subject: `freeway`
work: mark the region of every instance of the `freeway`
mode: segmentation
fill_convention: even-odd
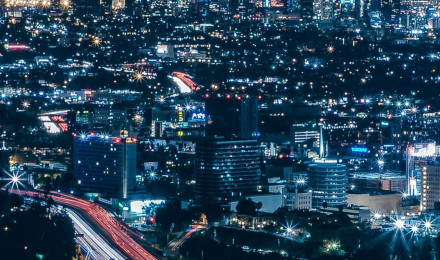
[[[173,240],[170,244],[172,245],[172,249],[170,250],[174,251],[180,246],[182,245],[184,241],[190,237],[193,233],[199,230],[200,229],[192,229],[189,231],[179,239],[176,241],[174,242]]]
[[[196,83],[190,79],[190,76],[184,73],[180,72],[174,72],[173,71],[172,76],[169,76],[174,82],[178,87],[180,92],[183,93],[191,93],[192,91],[196,91],[200,89]]]
[[[86,222],[74,211],[70,209],[66,209],[69,216],[72,220],[74,225],[75,230],[79,233],[85,235],[82,237],[77,237],[78,242],[82,244],[87,251],[88,255],[93,259],[97,260],[104,259],[108,259],[123,260],[126,258],[118,252],[94,231],[90,225]]]
[[[69,195],[51,192],[49,196],[53,199],[55,203],[76,209],[85,217],[90,218],[96,225],[103,236],[118,247],[128,258],[135,260],[154,260],[158,259],[148,252],[131,237],[127,232],[126,228],[115,219],[106,211],[101,207],[85,200],[74,197]],[[9,192],[24,196],[37,197],[41,197],[44,195],[40,192],[32,191],[10,190]]]

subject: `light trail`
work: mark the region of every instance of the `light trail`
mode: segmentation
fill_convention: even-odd
[[[97,260],[102,259],[108,259],[123,260],[126,258],[115,250],[104,240],[93,230],[91,226],[87,223],[76,213],[70,209],[66,209],[69,216],[72,219],[74,226],[78,233],[85,235],[81,238],[76,238],[81,241],[82,241],[86,248],[88,252],[92,257],[92,258]]]
[[[170,76],[176,85],[178,86],[180,93],[191,93],[191,88],[186,85],[182,80],[177,77],[173,76]]]
[[[171,250],[174,251],[187,239],[195,232],[199,230],[200,229],[192,229],[183,236],[176,242],[174,244]]]
[[[174,72],[171,74],[173,75],[168,77],[172,78],[175,83],[178,87],[181,93],[191,93],[192,91],[196,91],[200,89],[199,87],[195,82],[191,80],[187,74],[180,72]]]
[[[153,260],[157,259],[131,238],[124,229],[123,225],[113,218],[101,207],[90,202],[68,195],[51,192],[49,196],[53,199],[55,203],[76,209],[83,213],[84,216],[88,216],[94,221],[104,237],[119,247],[130,259],[137,260]],[[42,197],[43,193],[32,191],[25,191],[11,190],[10,192],[24,196],[37,197]]]

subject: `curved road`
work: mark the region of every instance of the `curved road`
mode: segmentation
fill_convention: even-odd
[[[154,260],[158,259],[148,252],[131,237],[127,234],[127,228],[114,219],[112,216],[101,207],[88,201],[64,194],[60,194],[53,192],[48,195],[58,204],[73,208],[79,210],[83,215],[93,219],[103,236],[113,243],[132,260]],[[44,195],[39,192],[31,191],[9,190],[9,192],[24,196],[37,197],[41,197]]]
[[[95,232],[91,226],[86,222],[74,211],[68,208],[65,208],[70,218],[72,219],[74,226],[78,233],[85,235],[82,237],[77,237],[77,239],[86,249],[93,259],[99,260],[102,259],[108,259],[123,260],[126,258],[118,252]]]

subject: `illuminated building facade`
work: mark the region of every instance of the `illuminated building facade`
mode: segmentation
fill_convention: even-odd
[[[118,10],[120,9],[124,9],[125,7],[125,0],[112,0],[112,9]]]
[[[313,198],[312,202],[314,208],[319,207],[323,205],[325,201],[329,207],[333,206],[342,205],[346,205],[346,191],[348,183],[347,168],[344,164],[330,163],[326,162],[324,163],[318,163],[309,165],[308,169],[309,179],[310,186],[313,188]]]
[[[198,200],[203,201],[216,200],[214,201],[226,200],[230,198],[243,196],[243,195],[257,192],[258,186],[260,185],[261,165],[261,156],[260,147],[256,140],[236,140],[232,141],[210,140],[207,139],[197,143],[196,150],[195,175],[196,184],[195,187],[195,193]]]
[[[440,204],[440,164],[435,164],[430,163],[422,168],[422,184],[420,209],[421,211],[431,209],[437,208],[437,204]]]
[[[314,13],[313,12],[313,0],[300,0],[300,4],[301,18],[306,22],[311,22],[313,18]]]
[[[92,132],[88,134],[77,135],[74,139],[73,169],[75,177],[78,181],[80,193],[97,193],[106,197],[121,198],[126,199],[136,183],[136,177],[137,139],[129,137],[124,138],[118,137],[113,137],[95,134]]]
[[[431,158],[436,156],[436,146],[435,141],[431,143],[417,143],[412,145],[407,148],[406,153],[406,167],[407,185],[407,189],[406,193],[411,196],[420,196],[422,187],[421,181],[422,177],[422,170],[427,162]]]

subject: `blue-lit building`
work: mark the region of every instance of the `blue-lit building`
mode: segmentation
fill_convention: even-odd
[[[230,198],[239,197],[257,192],[261,177],[261,154],[260,147],[256,140],[238,140],[228,141],[212,139],[212,140],[207,139],[197,143],[196,149],[195,176],[196,183],[195,188],[195,195],[199,201],[215,201],[226,200]]]
[[[308,165],[309,183],[313,190],[313,194],[312,201],[313,207],[319,207],[323,205],[325,201],[329,207],[340,205],[346,205],[346,192],[348,184],[347,168],[344,164],[330,163],[319,163]]]
[[[128,197],[130,191],[132,191],[136,184],[136,177],[137,139],[128,137],[124,138],[120,137],[113,137],[91,133],[78,135],[74,138],[73,169],[75,177],[78,181],[80,193],[91,193],[106,197],[124,199]]]

